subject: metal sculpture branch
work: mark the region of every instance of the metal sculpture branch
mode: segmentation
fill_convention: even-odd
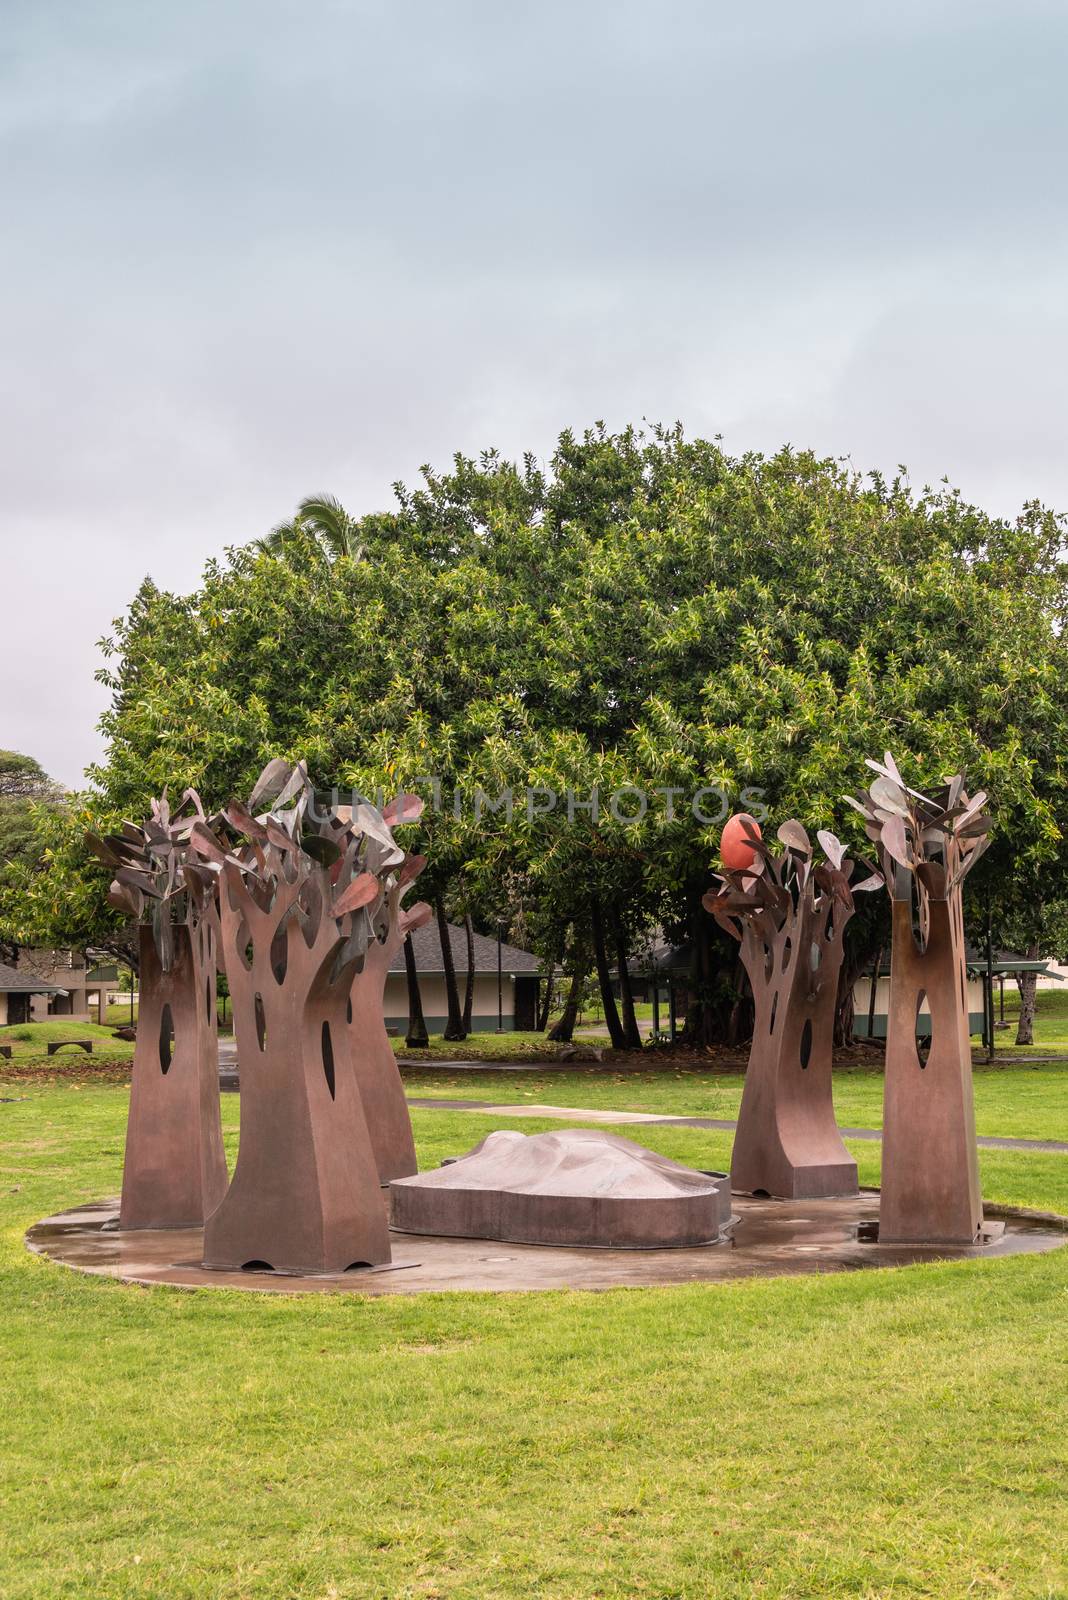
[[[959,774],[930,796],[908,787],[889,752],[882,762],[866,762],[878,776],[859,798],[845,797],[863,816],[869,838],[875,843],[892,903],[892,954],[887,1034],[879,1237],[883,1242],[968,1242],[977,1239],[983,1222],[974,1121],[962,889],[964,878],[988,846],[990,822],[982,790],[970,799]],[[930,1047],[925,1056],[917,1044],[917,1020],[925,1005],[930,1017]]]
[[[864,882],[850,886],[855,863],[845,857],[845,848],[834,835],[821,830],[817,836],[827,860],[816,862],[807,833],[797,820],[786,821],[777,832],[784,851],[773,855],[750,820],[743,818],[743,830],[755,853],[751,867],[723,872],[720,890],[705,895],[703,905],[739,944],[755,1003],[754,1031],[731,1163],[732,1188],[786,1198],[843,1195],[857,1192],[857,1166],[842,1142],[834,1116],[831,1081],[834,1018],[845,928],[854,910],[853,892],[880,887],[882,877],[870,867]]]
[[[152,817],[142,826],[125,821],[119,834],[86,837],[96,854],[115,871],[108,900],[139,920],[140,990],[119,1224],[120,1228],[175,1228],[202,1224],[226,1192],[227,1177],[220,1118],[216,998],[217,930],[214,869],[205,867],[194,842],[199,834],[212,837],[199,796],[187,789],[173,814],[165,794],[152,802]]]
[[[233,1004],[242,1091],[241,1135],[237,1163],[229,1191],[205,1227],[204,1265],[218,1267],[265,1266],[280,1272],[314,1273],[389,1261],[390,1248],[373,1147],[350,1051],[347,1005],[354,974],[372,939],[390,854],[368,849],[369,835],[357,822],[318,815],[304,766],[274,760],[262,772],[247,807],[232,801],[221,814],[234,838],[236,855],[219,862],[222,936]]]

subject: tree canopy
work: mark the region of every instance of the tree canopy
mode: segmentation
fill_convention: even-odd
[[[1042,878],[1047,902],[1064,894],[1068,688],[1062,520],[1034,503],[1012,521],[990,517],[949,489],[913,491],[903,473],[892,482],[795,449],[736,458],[677,429],[612,434],[599,426],[578,437],[565,432],[548,464],[458,457],[445,475],[425,469],[418,489],[397,488],[394,510],[344,522],[355,559],[308,560],[291,538],[234,549],[207,566],[200,589],[183,598],[144,584],[108,644],[108,754],[84,807],[104,824],[142,813],[151,794],[192,784],[212,799],[243,792],[269,757],[306,758],[317,783],[389,793],[412,787],[431,800],[424,838],[435,885],[487,919],[522,915],[547,955],[584,945],[595,908],[617,958],[658,926],[692,939],[707,1039],[729,957],[701,907],[725,810],[707,790],[719,786],[732,809],[763,803],[774,826],[790,815],[863,846],[863,827],[839,799],[863,780],[863,758],[889,750],[920,788],[959,768],[991,794],[997,839],[969,890],[983,907],[1021,903],[1020,885]],[[104,902],[95,868],[74,869],[75,842],[62,877]],[[876,939],[875,914],[856,919],[858,941]],[[24,896],[53,904],[46,890],[22,879]],[[54,888],[60,922],[67,888]]]

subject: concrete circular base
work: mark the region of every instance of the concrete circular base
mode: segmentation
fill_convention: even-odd
[[[391,1234],[393,1260],[387,1265],[322,1276],[284,1276],[265,1271],[216,1271],[201,1267],[202,1230],[118,1231],[118,1199],[82,1206],[41,1221],[26,1233],[29,1249],[76,1270],[142,1285],[166,1284],[190,1289],[221,1288],[280,1293],[333,1292],[387,1295],[448,1291],[502,1291],[656,1286],[1008,1256],[1050,1250],[1068,1242],[1068,1218],[989,1207],[986,1214],[1005,1226],[991,1228],[991,1242],[967,1247],[948,1245],[910,1246],[866,1242],[878,1223],[878,1193],[867,1192],[849,1198],[809,1201],[781,1201],[734,1195],[732,1204],[738,1221],[730,1236],[712,1245],[661,1250],[588,1249],[506,1244],[487,1240]]]

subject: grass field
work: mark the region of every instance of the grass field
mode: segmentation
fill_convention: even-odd
[[[1039,990],[1036,999],[1036,1013],[1033,1033],[1035,1050],[1068,1049],[1068,984],[1055,988]],[[997,1031],[997,1047],[1013,1055],[1022,1054],[1025,1047],[1014,1047],[1020,1007],[1018,990],[1014,984],[1005,984],[1004,1018],[1011,1025],[1006,1029]],[[998,999],[995,995],[995,1016],[1000,1016]]]
[[[478,1076],[441,1069],[422,1075],[417,1068],[405,1069],[405,1086],[410,1096],[445,1099],[466,1098],[493,1103],[528,1103],[647,1112],[656,1115],[695,1115],[721,1119],[736,1118],[745,1077],[739,1073],[713,1073],[698,1069],[609,1071],[595,1068],[544,1073],[479,1072]],[[1040,1139],[1068,1139],[1068,1060],[1063,1065],[1047,1063],[979,1066],[973,1070],[978,1133]],[[872,1129],[882,1127],[883,1078],[881,1072],[856,1070],[836,1074],[834,1084],[835,1109],[841,1126]]]
[[[46,1057],[46,1046],[51,1041],[89,1039],[93,1041],[92,1058],[103,1057],[114,1060],[127,1060],[133,1055],[133,1043],[114,1038],[114,1028],[76,1019],[60,1017],[39,1022],[0,1027],[0,1044],[12,1046],[12,1058],[29,1060]],[[55,1059],[63,1064],[73,1056],[85,1054],[72,1048],[58,1053]]]
[[[0,1106],[0,1354],[5,1402],[0,1417],[0,1593],[8,1600],[49,1597],[314,1600],[579,1597],[1062,1596],[1068,1593],[1068,1344],[1068,1251],[1018,1260],[724,1286],[504,1296],[442,1295],[376,1301],[134,1289],[78,1276],[27,1254],[21,1233],[38,1216],[118,1189],[128,1088],[20,1080],[0,1090],[15,1100]],[[1068,1134],[1062,1078],[1055,1069],[979,1074],[981,1120],[1009,1117],[1026,1137]],[[1068,1211],[1068,1157],[983,1152],[987,1198]],[[553,1075],[549,1099],[633,1105],[664,1089],[724,1111],[738,1083],[696,1075],[659,1083]],[[481,1118],[429,1109],[414,1114],[422,1163],[465,1149],[486,1131]],[[727,1162],[728,1134],[650,1125],[640,1135],[650,1146],[703,1167]],[[849,1074],[838,1083],[857,1122],[875,1120],[875,1075]],[[482,1078],[464,1092],[482,1098],[527,1098],[531,1083],[502,1075],[486,1096]],[[878,1181],[879,1146],[857,1142],[862,1181]],[[223,1096],[228,1148],[234,1153],[238,1099]]]

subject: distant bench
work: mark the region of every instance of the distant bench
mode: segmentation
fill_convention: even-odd
[[[11,1060],[12,1052],[12,1048],[10,1044],[0,1045],[0,1056]]]
[[[63,1040],[47,1042],[46,1049],[47,1056],[52,1056],[59,1050],[67,1046],[81,1048],[85,1053],[92,1054],[93,1041],[89,1039],[76,1039],[74,1040]]]

